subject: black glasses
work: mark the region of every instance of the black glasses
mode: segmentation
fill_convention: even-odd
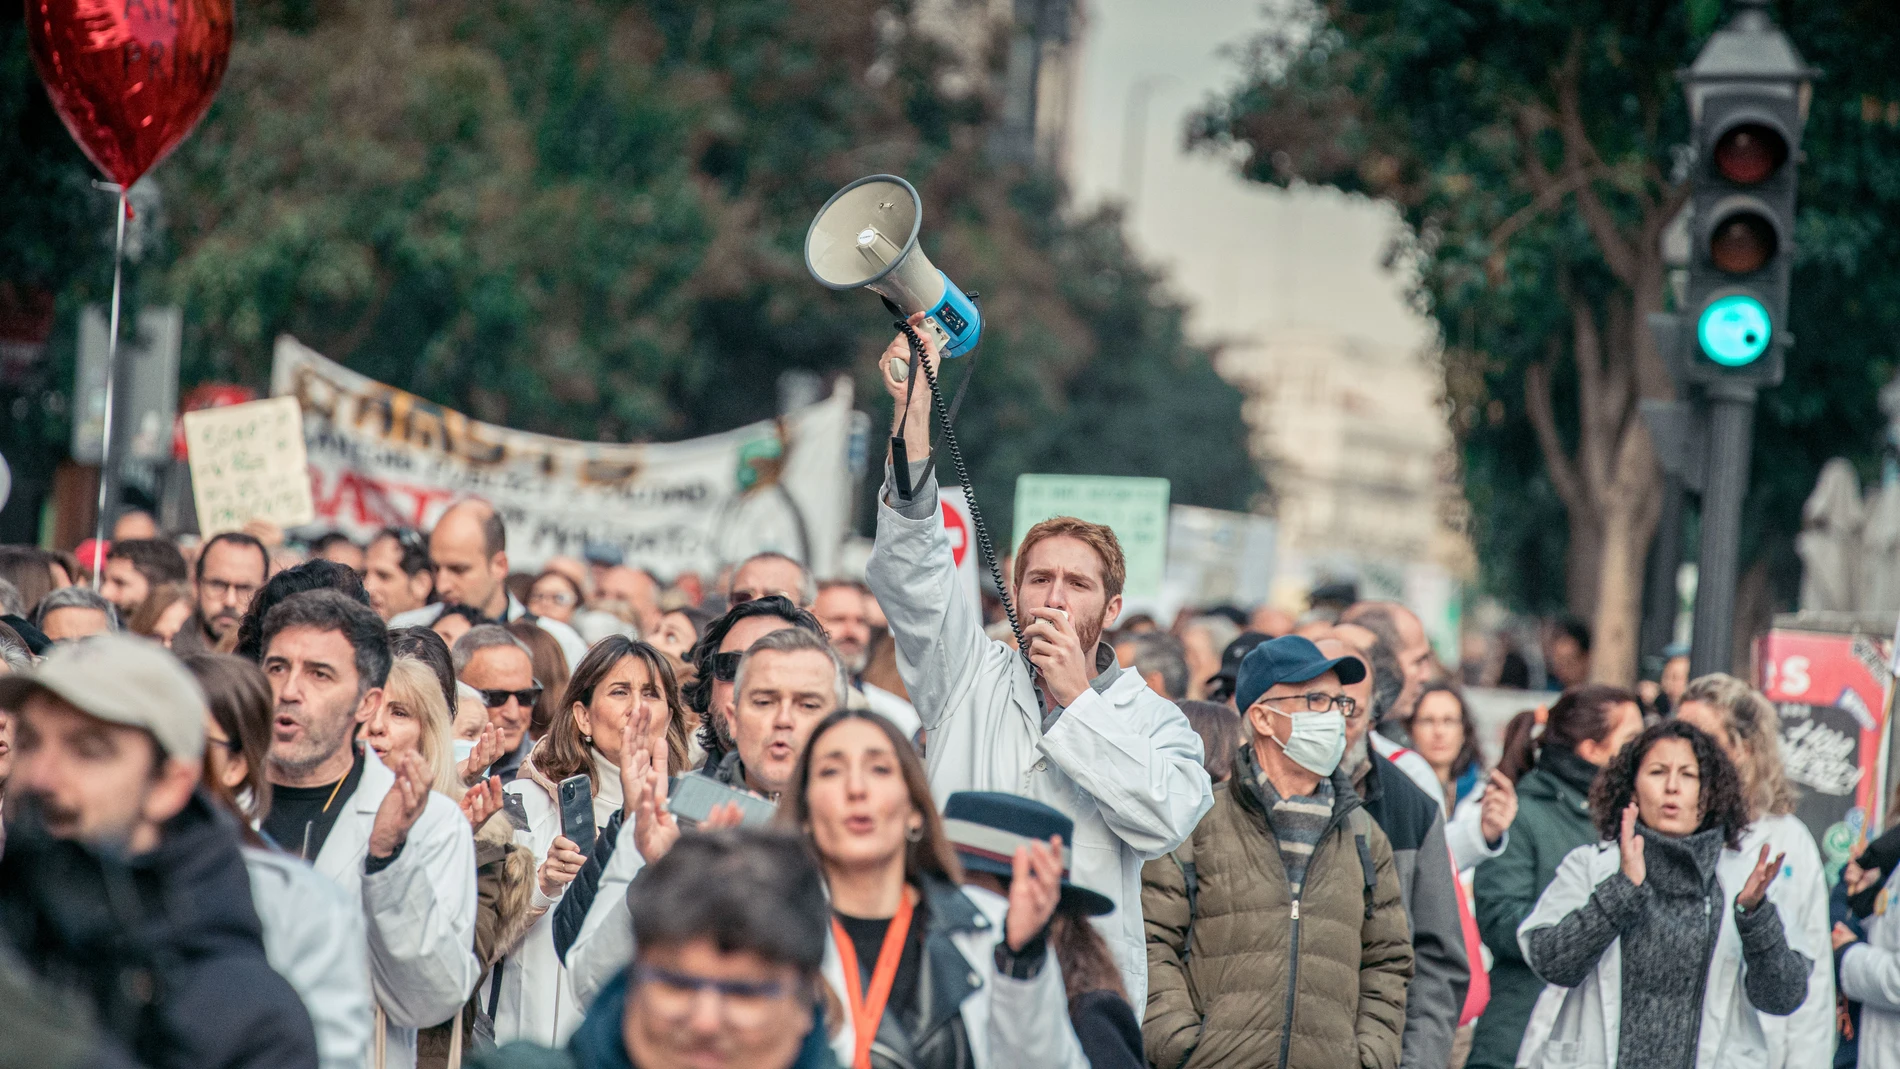
[[[709,659],[709,666],[715,679],[722,682],[734,682],[743,656],[741,651],[713,653]]]
[[[523,708],[534,706],[543,692],[543,686],[537,683],[529,688],[517,690],[478,688],[478,692],[485,707],[491,709],[498,708],[506,704],[511,697]]]
[[[1357,704],[1355,700],[1343,695],[1335,695],[1318,692],[1309,692],[1303,695],[1290,695],[1271,700],[1267,703],[1272,707],[1272,702],[1302,703],[1306,712],[1322,712],[1337,709],[1345,719],[1353,719],[1357,714]]]

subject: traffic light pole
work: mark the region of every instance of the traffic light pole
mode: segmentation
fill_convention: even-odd
[[[1715,382],[1707,385],[1705,395],[1709,421],[1706,485],[1702,494],[1700,552],[1691,655],[1691,676],[1733,671],[1733,638],[1742,509],[1748,483],[1756,387],[1747,382]]]

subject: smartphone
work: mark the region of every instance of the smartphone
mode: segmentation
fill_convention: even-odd
[[[715,808],[726,803],[736,803],[741,809],[743,826],[762,826],[770,823],[777,812],[775,804],[744,791],[738,790],[702,775],[690,774],[679,777],[673,786],[668,803],[668,810],[680,819],[702,824]]]
[[[596,835],[590,777],[583,772],[561,781],[557,786],[562,834],[573,842],[583,856],[591,857],[595,847]]]

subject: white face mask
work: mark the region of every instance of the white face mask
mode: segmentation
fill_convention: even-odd
[[[1343,715],[1335,710],[1289,714],[1269,706],[1268,710],[1290,720],[1291,728],[1288,740],[1280,745],[1287,758],[1308,771],[1322,777],[1330,777],[1338,767],[1346,749],[1346,724]]]
[[[459,739],[453,739],[452,744],[455,761],[458,765],[469,757],[474,750],[476,744],[475,740]]]

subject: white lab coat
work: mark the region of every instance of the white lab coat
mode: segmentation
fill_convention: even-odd
[[[1858,1045],[1859,1069],[1900,1069],[1900,880],[1890,879],[1881,896],[1878,911],[1863,922],[1868,940],[1848,946],[1841,959],[1841,993],[1862,1003]]]
[[[363,911],[331,881],[291,854],[247,846],[242,850],[268,962],[291,986],[303,1002],[315,1030],[319,1069],[363,1069],[369,1057],[373,1018],[370,1000]]]
[[[1202,744],[1179,707],[1152,691],[1137,673],[1123,671],[1104,692],[1085,691],[1045,733],[1043,715],[1026,663],[1017,651],[984,635],[981,614],[954,562],[934,490],[925,484],[918,497],[933,503],[928,517],[911,520],[880,500],[875,543],[866,576],[890,623],[909,693],[923,724],[931,786],[939,806],[955,791],[982,790],[1018,793],[1059,809],[1075,822],[1071,881],[1109,897],[1119,908],[1095,921],[1122,973],[1132,1006],[1146,1005],[1147,950],[1141,907],[1141,865],[1178,847],[1212,805],[1211,782],[1202,764]]]
[[[550,1047],[563,1047],[583,1019],[587,1005],[572,991],[568,969],[563,966],[554,943],[555,908],[561,899],[544,897],[537,882],[532,894],[532,907],[545,910],[529,928],[521,943],[500,964],[500,989],[494,1017],[496,1043],[503,1044],[519,1039]],[[531,761],[524,761],[520,774],[504,791],[520,798],[530,827],[516,832],[515,841],[533,851],[538,869],[562,829],[557,798]],[[590,749],[596,760],[596,781],[602,789],[592,797],[596,828],[604,828],[609,817],[622,806],[618,769]]]
[[[1784,1017],[1758,1013],[1770,1053],[1769,1069],[1831,1069],[1836,1045],[1836,1008],[1828,889],[1821,855],[1810,831],[1792,814],[1762,817],[1746,830],[1740,852],[1753,862],[1764,842],[1769,843],[1771,855],[1786,853],[1785,864],[1772,887],[1789,945],[1812,960],[1806,999],[1794,1013]]]
[[[959,1010],[969,1044],[973,1069],[1090,1069],[1069,1019],[1067,999],[1053,947],[1048,948],[1043,966],[1034,980],[1017,980],[1001,974],[995,966],[994,950],[1003,937],[1007,900],[982,888],[964,887],[961,892],[978,907],[978,930],[953,933],[951,940],[968,963],[972,977],[982,984],[963,999]],[[833,936],[828,935],[822,975],[841,1005],[849,1005],[842,964]],[[830,1045],[841,1066],[849,1066],[855,1049],[855,1029],[847,1013],[843,1026]]]
[[[1534,1006],[1516,1061],[1518,1069],[1616,1069],[1622,1000],[1620,936],[1605,949],[1592,973],[1574,988],[1546,985]],[[1723,918],[1709,965],[1695,1063],[1696,1069],[1765,1069],[1771,1063],[1760,1015],[1748,1001],[1743,984],[1742,947],[1734,916],[1734,900],[1755,866],[1754,853],[1723,849],[1716,871],[1724,894]],[[1527,961],[1533,961],[1529,933],[1556,924],[1587,902],[1597,885],[1620,870],[1620,853],[1615,841],[1579,846],[1564,858],[1552,881],[1518,929],[1519,948]],[[1777,880],[1768,893],[1786,923],[1787,909]]]
[[[473,951],[476,904],[476,877],[472,828],[453,800],[433,791],[394,862],[375,875],[364,875],[368,843],[378,807],[394,782],[394,775],[367,749],[362,775],[314,862],[315,869],[361,903],[366,928],[371,991],[387,1017],[386,1065],[391,1069],[414,1069],[417,1031],[453,1018],[479,980],[480,968]]]

